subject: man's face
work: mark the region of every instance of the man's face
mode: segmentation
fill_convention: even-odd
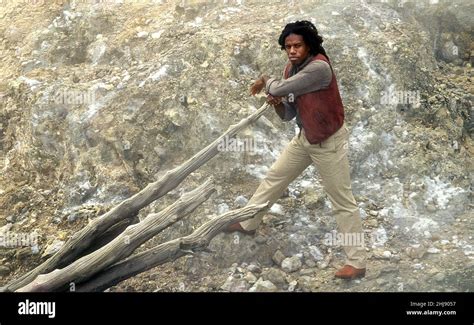
[[[297,65],[303,62],[307,57],[310,52],[310,48],[306,45],[304,41],[303,36],[295,34],[289,34],[285,40],[285,49],[289,59],[292,65]]]

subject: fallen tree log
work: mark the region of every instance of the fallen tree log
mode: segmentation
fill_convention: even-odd
[[[267,207],[267,204],[251,205],[235,210],[230,211],[220,216],[205,223],[197,229],[190,235],[172,240],[140,253],[117,263],[97,274],[87,281],[75,287],[75,291],[82,292],[91,292],[103,291],[129,278],[162,264],[173,261],[185,255],[193,253],[199,250],[205,249],[213,238],[231,224],[249,219],[263,209]]]
[[[215,190],[211,181],[207,180],[205,183],[194,190],[185,194],[174,203],[163,210],[157,213],[150,214],[139,223],[129,226],[118,236],[106,245],[88,255],[84,256],[62,269],[57,269],[52,272],[40,275],[33,281],[16,291],[21,292],[55,291],[73,282],[82,282],[103,269],[129,256],[137,248],[145,242],[163,230],[190,213],[207,199]]]
[[[142,190],[131,197],[123,201],[103,215],[93,220],[85,227],[80,231],[74,234],[64,245],[60,250],[47,260],[35,268],[19,278],[12,281],[5,286],[0,291],[15,291],[25,286],[36,278],[38,275],[50,272],[59,266],[68,265],[82,255],[84,251],[88,249],[94,241],[115,224],[126,218],[130,218],[136,215],[138,211],[152,202],[161,197],[179,185],[189,174],[197,169],[212,158],[218,153],[218,146],[226,137],[231,138],[243,129],[258,119],[270,106],[266,103],[249,116],[241,120],[238,124],[232,125],[217,139],[181,165],[167,172],[158,180],[149,184]]]

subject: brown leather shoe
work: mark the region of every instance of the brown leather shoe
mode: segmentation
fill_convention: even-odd
[[[352,280],[357,278],[364,277],[366,272],[366,268],[358,269],[349,265],[345,265],[344,267],[340,269],[335,273],[335,277],[337,278],[348,279]]]
[[[256,230],[245,230],[241,225],[239,222],[229,225],[224,231],[225,233],[240,232],[247,235],[254,235],[256,232]]]

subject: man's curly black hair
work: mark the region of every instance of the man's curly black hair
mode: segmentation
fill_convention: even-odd
[[[315,55],[321,53],[329,60],[324,48],[322,47],[323,39],[319,34],[315,26],[310,22],[306,20],[302,20],[287,24],[281,33],[278,42],[282,50],[286,49],[285,48],[285,40],[288,35],[293,34],[301,35],[303,38],[305,43],[310,49],[310,54]]]

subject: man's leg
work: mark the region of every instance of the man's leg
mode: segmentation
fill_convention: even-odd
[[[352,193],[348,157],[348,131],[344,124],[335,134],[319,145],[312,145],[307,142],[306,139],[302,140],[308,149],[321,177],[323,186],[332,204],[332,208],[337,222],[340,233],[344,234],[344,238],[349,239],[356,239],[351,244],[343,246],[345,252],[347,256],[346,264],[359,269],[365,268],[366,260],[366,256],[364,242],[364,234],[358,207]]]
[[[303,134],[300,137],[296,136],[292,139],[272,166],[247,204],[261,204],[269,201],[269,207],[275,203],[281,196],[290,183],[304,171],[311,163],[311,159],[306,151],[302,146]],[[252,219],[241,222],[242,227],[246,230],[253,230],[258,227],[266,211],[259,213]]]

